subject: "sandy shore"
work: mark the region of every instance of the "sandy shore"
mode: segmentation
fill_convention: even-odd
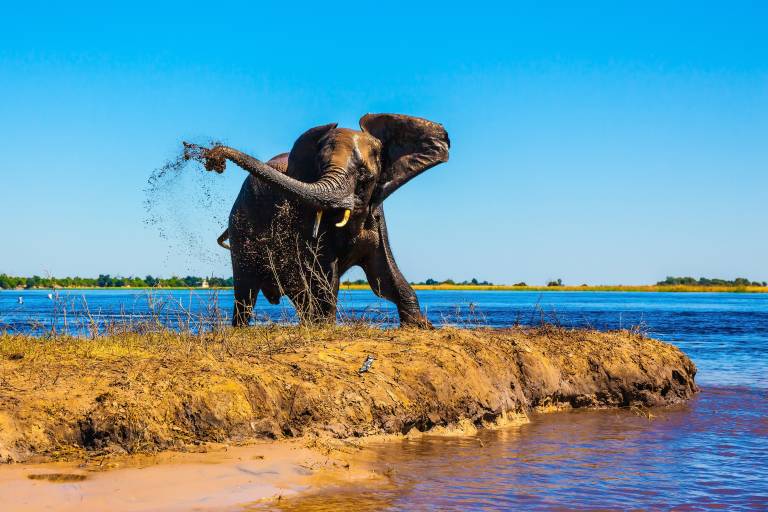
[[[17,464],[0,467],[0,495],[2,499],[2,510],[8,512],[38,510],[76,511],[138,511],[241,510],[265,503],[276,503],[315,489],[348,485],[376,485],[385,482],[386,477],[368,469],[361,463],[341,450],[320,450],[317,446],[309,448],[306,440],[284,440],[237,447],[220,445],[207,445],[205,452],[195,453],[165,452],[153,455],[112,456],[106,459],[38,464]]]

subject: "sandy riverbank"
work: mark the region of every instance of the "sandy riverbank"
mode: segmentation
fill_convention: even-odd
[[[490,329],[384,330],[360,326],[321,328],[267,326],[198,336],[167,333],[128,334],[93,339],[59,338],[47,339],[0,335],[0,458],[5,461],[59,460],[127,453],[150,453],[166,450],[186,450],[204,443],[235,443],[263,439],[281,439],[312,435],[345,438],[444,428],[462,421],[478,426],[511,418],[523,421],[530,409],[666,405],[688,399],[695,391],[695,365],[674,346],[630,332],[602,332],[553,328],[494,330]],[[375,359],[370,371],[359,375],[358,371],[369,354]]]

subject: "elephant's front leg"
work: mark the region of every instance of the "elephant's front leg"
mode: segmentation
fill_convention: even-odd
[[[389,243],[383,213],[377,212],[374,216],[377,226],[377,238],[375,246],[361,264],[370,285],[375,294],[392,302],[396,305],[398,310],[401,326],[413,326],[427,328],[432,328],[431,323],[422,315],[416,293],[401,273],[394,259]]]
[[[322,261],[316,258],[306,260],[301,266],[298,276],[294,276],[301,284],[295,289],[288,292],[289,297],[295,306],[301,321],[316,324],[333,324],[336,319],[339,278],[337,261]]]

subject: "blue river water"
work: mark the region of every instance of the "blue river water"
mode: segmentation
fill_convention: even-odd
[[[415,440],[378,446],[379,466],[394,468],[391,485],[383,489],[341,489],[301,501],[301,509],[414,510],[605,509],[768,509],[768,294],[692,293],[419,291],[421,306],[433,324],[503,327],[517,324],[535,325],[544,321],[567,327],[590,327],[600,329],[636,329],[680,347],[698,366],[697,380],[703,391],[688,404],[655,411],[652,420],[629,411],[586,411],[532,416],[532,422],[517,429],[481,432],[477,438]],[[90,326],[128,319],[157,319],[172,326],[187,323],[204,326],[212,317],[228,322],[232,300],[232,291],[173,291],[147,292],[140,290],[48,291],[0,291],[0,331],[44,334],[54,327],[82,334]],[[340,318],[362,318],[387,326],[397,324],[395,308],[366,291],[344,291],[340,298]],[[258,321],[295,321],[293,311],[288,302],[273,306],[260,298],[256,306]]]

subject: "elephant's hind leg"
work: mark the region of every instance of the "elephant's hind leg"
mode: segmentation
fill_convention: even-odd
[[[252,289],[245,293],[241,294],[235,293],[235,301],[232,322],[233,327],[244,327],[249,325],[252,316],[257,294],[258,294],[258,289]]]
[[[232,320],[233,327],[243,327],[249,325],[253,312],[260,286],[259,282],[253,274],[249,272],[242,272],[234,271],[234,308]]]

